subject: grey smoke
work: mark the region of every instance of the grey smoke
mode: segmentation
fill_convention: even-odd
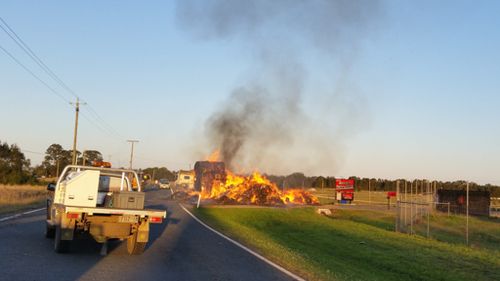
[[[331,131],[343,132],[352,127],[345,117],[332,115],[337,128],[330,130],[320,128],[302,108],[304,97],[304,85],[308,78],[308,66],[302,52],[306,50],[327,63],[339,64],[338,77],[331,77],[339,84],[345,84],[338,79],[348,76],[342,69],[349,69],[360,43],[376,27],[382,6],[376,0],[312,0],[308,1],[280,0],[271,1],[267,0],[243,1],[217,0],[212,1],[180,0],[177,4],[177,14],[179,25],[195,37],[202,40],[237,40],[255,59],[255,74],[248,77],[248,81],[231,93],[226,103],[206,121],[206,133],[211,145],[220,149],[224,161],[232,168],[245,169],[259,166],[266,168],[278,165],[285,168],[290,163],[300,161],[303,166],[323,166],[328,162],[332,166],[332,158],[340,156],[342,138],[337,135],[332,135]],[[318,104],[319,111],[328,111],[336,107],[335,102],[349,100],[348,91],[328,90],[315,95],[324,96],[328,104]],[[344,87],[336,85],[337,90]]]

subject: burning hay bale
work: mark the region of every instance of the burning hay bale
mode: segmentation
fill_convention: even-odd
[[[194,166],[195,178],[195,182],[194,189],[197,191],[201,191],[205,192],[210,193],[212,186],[215,186],[225,184],[226,180],[226,171],[224,162],[216,161],[210,161],[200,161],[196,162]]]
[[[225,183],[218,182],[214,184],[209,192],[202,192],[203,199],[213,199],[218,202],[224,204],[268,205],[303,204],[319,204],[318,199],[306,191],[300,190],[288,190],[281,192],[277,186],[268,179],[258,173],[254,173],[250,176],[238,176],[227,172],[227,177]]]

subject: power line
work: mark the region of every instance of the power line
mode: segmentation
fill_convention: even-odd
[[[80,98],[75,92],[54,73],[36,54],[20,37],[8,24],[1,16],[0,20],[7,28],[6,30],[0,23],[0,28],[34,61],[42,70],[58,84],[76,98]],[[99,122],[105,126],[99,127],[95,122],[91,121],[89,117],[85,117],[91,124],[95,126],[102,131],[104,127],[111,135],[113,134],[121,138],[125,138],[120,134],[99,115],[96,110],[87,103],[90,111],[94,116],[97,122]],[[71,102],[64,98],[61,94],[56,91],[51,87],[47,83],[37,76],[30,70],[5,49],[2,47],[3,50],[14,60],[19,64],[33,76],[42,83],[49,88],[52,92],[56,94],[60,97],[67,102]]]
[[[125,138],[124,136],[119,133],[110,125],[104,120],[90,104],[88,104],[89,112],[93,113],[96,118],[97,119],[101,121],[101,123],[105,125],[106,128],[107,126],[108,131],[109,131],[116,136],[120,137],[121,139]]]
[[[154,162],[158,164],[162,164],[183,165],[191,165],[191,163],[183,162],[164,161],[155,159],[146,158],[138,156],[134,156],[135,158],[143,160],[150,162]]]
[[[23,152],[28,153],[41,155],[45,155],[45,153],[33,151],[25,149],[19,149]]]
[[[7,27],[10,33],[1,25],[0,26],[9,37],[36,63],[37,63],[42,70],[47,74],[62,87],[66,89],[69,92],[75,97],[77,97],[73,90],[68,87],[45,63],[35,54],[32,50],[17,34],[5,21],[1,16],[0,21]],[[15,38],[11,35],[14,34]]]
[[[46,86],[49,90],[60,98],[67,103],[71,102],[65,98],[65,97],[50,86],[44,81],[35,74],[28,68],[16,58],[2,46],[0,44],[0,48],[5,53],[13,60],[19,65],[32,76],[36,79],[41,83]]]
[[[122,141],[122,138],[120,138],[115,135],[109,130],[104,129],[102,126],[97,123],[96,123],[83,112],[80,112],[80,113],[84,119],[85,119],[90,123],[97,128],[102,132],[109,135],[111,137],[117,139],[117,140]],[[88,104],[87,105],[88,107]]]

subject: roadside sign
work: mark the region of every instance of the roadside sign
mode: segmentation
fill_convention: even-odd
[[[354,179],[336,179],[335,184],[336,193],[336,197],[337,201],[343,203],[347,202],[349,203],[353,201],[354,197]]]
[[[339,189],[353,189],[354,187],[354,179],[336,179],[335,184],[336,188]]]

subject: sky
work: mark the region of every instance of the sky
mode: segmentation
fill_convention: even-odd
[[[354,176],[395,179],[466,180],[482,183],[500,184],[500,28],[500,1],[380,1],[377,11],[355,43],[332,51],[318,51],[308,46],[307,37],[295,37],[305,41],[294,44],[281,39],[268,46],[274,52],[285,49],[303,62],[304,78],[299,111],[312,127],[290,126],[299,137],[291,144],[276,143],[278,153],[263,153],[256,169],[269,173],[284,174],[304,171],[307,175]],[[173,1],[5,1],[0,1],[0,15],[59,78],[88,104],[82,106],[78,134],[78,150],[97,149],[116,166],[128,166],[130,147],[126,139],[139,139],[135,149],[134,168],[165,166],[171,169],[188,169],[198,160],[203,160],[215,148],[206,138],[207,120],[227,105],[231,92],[266,72],[257,61],[255,49],[266,40],[262,30],[277,30],[278,34],[286,34],[287,25],[278,27],[270,20],[250,39],[239,36],[201,36],[179,19],[179,2]],[[70,150],[73,138],[74,108],[67,102],[76,98],[48,76],[0,29],[0,45],[64,97],[53,93],[0,50],[0,141],[17,144],[34,164],[40,163],[47,147],[55,142]],[[189,21],[199,28],[201,19],[194,17]],[[323,147],[330,152],[321,156]],[[284,117],[283,123],[294,121]]]

